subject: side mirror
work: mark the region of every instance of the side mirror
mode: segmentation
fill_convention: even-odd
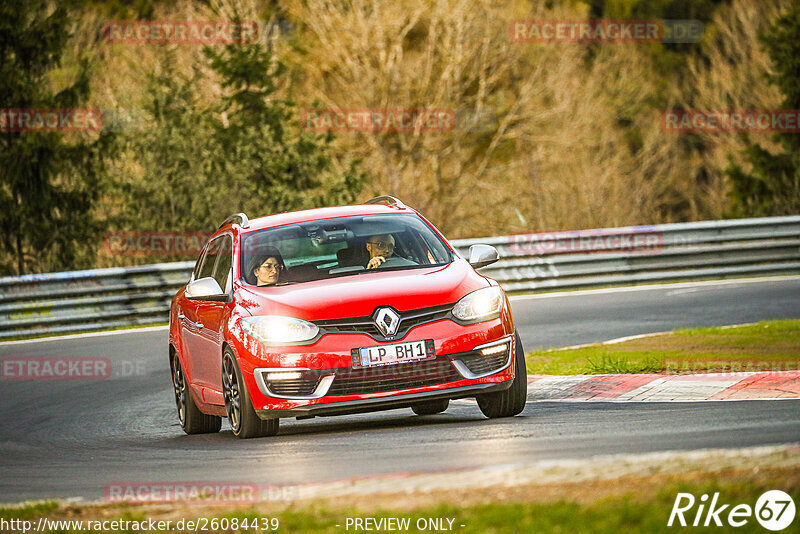
[[[191,282],[186,286],[185,294],[188,299],[195,300],[220,301],[227,301],[229,297],[220,287],[217,281],[212,277],[204,277]]]
[[[477,244],[475,245],[471,245],[469,251],[469,262],[472,267],[476,269],[489,265],[499,260],[499,253],[493,246],[482,244]]]

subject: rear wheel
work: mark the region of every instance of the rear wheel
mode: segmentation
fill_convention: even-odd
[[[253,408],[250,396],[245,385],[235,356],[230,348],[226,348],[223,354],[222,379],[225,408],[234,435],[242,439],[270,436],[277,434],[279,426],[279,418],[263,420],[258,417]]]
[[[449,399],[443,399],[439,400],[435,400],[429,401],[412,406],[413,412],[417,415],[433,415],[446,411],[449,405]]]
[[[524,355],[524,351],[520,337],[516,334],[515,368],[515,377],[510,388],[500,392],[486,394],[477,396],[477,401],[480,409],[485,416],[491,418],[509,417],[517,415],[523,411],[527,398],[527,374]]]
[[[197,407],[189,390],[188,383],[177,353],[173,353],[172,358],[172,372],[174,392],[176,403],[178,410],[178,417],[182,428],[186,434],[192,434],[211,433],[218,432],[221,428],[221,417],[204,414]]]

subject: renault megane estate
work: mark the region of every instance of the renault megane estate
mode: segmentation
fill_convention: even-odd
[[[179,290],[172,301],[170,314],[169,357],[180,425],[187,434],[219,432],[222,417],[227,417],[234,435],[243,438],[275,435],[281,418],[338,415],[408,407],[421,416],[445,411],[451,399],[475,398],[482,413],[489,418],[516,416],[525,407],[527,382],[523,348],[515,329],[508,298],[496,282],[474,270],[497,261],[499,253],[489,245],[473,245],[465,260],[427,219],[395,198],[384,195],[361,205],[324,208],[277,214],[250,220],[242,213],[227,218],[204,246],[188,283]]]

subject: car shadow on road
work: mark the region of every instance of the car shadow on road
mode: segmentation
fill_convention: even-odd
[[[383,411],[372,413],[335,416],[322,416],[309,419],[297,420],[293,418],[282,419],[279,431],[276,436],[246,440],[246,442],[258,443],[269,442],[280,443],[297,438],[312,436],[316,438],[356,433],[362,434],[390,430],[411,430],[427,428],[445,429],[449,427],[454,429],[464,425],[487,424],[516,424],[532,415],[524,413],[512,418],[488,419],[482,415],[476,404],[452,405],[447,411],[439,414],[422,416],[413,414],[407,409],[399,409],[395,411]],[[222,440],[235,440],[227,420],[223,419],[222,429],[219,433],[188,436],[181,434],[165,439],[169,444],[199,446],[206,444],[217,444]],[[174,425],[178,432],[181,427]]]

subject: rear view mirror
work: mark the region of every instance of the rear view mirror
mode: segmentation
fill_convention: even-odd
[[[212,277],[205,277],[193,281],[188,284],[185,291],[186,297],[193,300],[224,301],[228,300],[228,295],[223,291],[216,280]]]
[[[469,262],[472,267],[477,269],[491,264],[499,260],[499,253],[493,246],[482,244],[477,244],[475,245],[471,245],[469,251]]]

